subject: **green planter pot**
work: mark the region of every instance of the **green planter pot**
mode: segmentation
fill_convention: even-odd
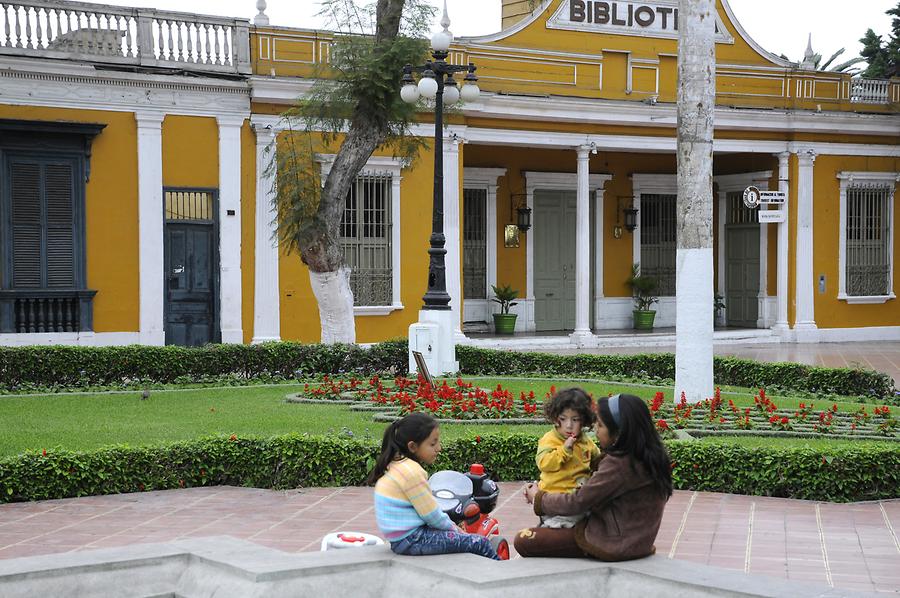
[[[493,314],[495,329],[496,334],[513,334],[514,331],[517,314]]]
[[[656,313],[655,310],[633,310],[633,314],[634,328],[640,330],[652,330]]]

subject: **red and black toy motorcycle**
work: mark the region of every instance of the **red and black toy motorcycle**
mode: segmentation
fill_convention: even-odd
[[[430,477],[429,482],[433,494],[442,510],[465,532],[484,536],[490,539],[492,545],[502,560],[509,560],[509,548],[508,541],[500,535],[499,521],[489,515],[496,506],[499,493],[499,489],[495,481],[491,479],[485,471],[483,465],[475,463],[466,474],[447,470],[437,472]]]

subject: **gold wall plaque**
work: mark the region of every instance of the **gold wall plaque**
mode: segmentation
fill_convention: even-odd
[[[520,232],[518,226],[514,224],[506,224],[504,232],[504,246],[508,248],[515,248],[519,247],[519,238]]]

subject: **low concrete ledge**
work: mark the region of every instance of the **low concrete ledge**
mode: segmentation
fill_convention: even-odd
[[[114,595],[124,598],[175,596],[186,598],[332,596],[346,593],[358,597],[430,595],[452,598],[508,598],[511,592],[548,593],[581,596],[664,595],[668,598],[757,597],[829,598],[877,595],[756,576],[656,556],[626,563],[606,563],[585,559],[521,559],[500,563],[468,554],[425,557],[399,557],[383,546],[315,553],[290,554],[229,537],[215,537],[161,544],[134,545],[124,548],[0,560],[0,594],[6,598],[43,596],[89,598]]]

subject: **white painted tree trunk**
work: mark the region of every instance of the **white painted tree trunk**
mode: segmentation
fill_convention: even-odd
[[[713,254],[712,231],[713,222],[712,169],[713,116],[715,92],[715,0],[680,0],[679,48],[678,55],[679,75],[678,88],[677,175],[678,192],[677,201],[676,309],[676,360],[675,401],[679,401],[682,391],[689,402],[698,402],[713,394]]]
[[[309,271],[312,289],[318,304],[321,328],[321,343],[329,344],[338,343],[356,343],[355,324],[353,309],[353,295],[349,283],[350,269],[343,267],[333,272],[321,272]]]

